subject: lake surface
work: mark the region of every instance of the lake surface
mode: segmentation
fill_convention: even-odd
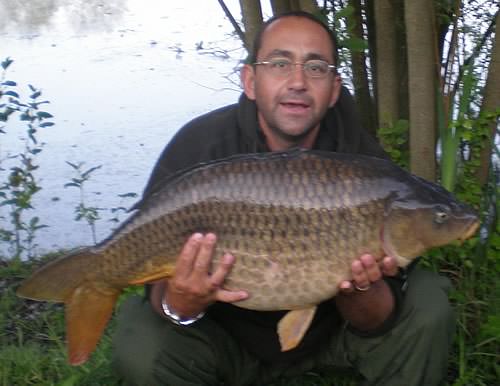
[[[76,175],[66,161],[74,163],[85,162],[83,169],[101,165],[85,186],[86,205],[103,208],[97,227],[98,239],[105,237],[113,226],[111,208],[132,205],[135,199],[123,200],[117,195],[132,192],[140,194],[160,152],[173,135],[184,123],[205,112],[236,101],[240,92],[238,77],[235,70],[246,55],[217,1],[170,2],[159,0],[72,0],[28,0],[20,1],[0,0],[0,60],[10,57],[15,60],[8,70],[7,79],[16,81],[25,98],[29,95],[28,83],[43,90],[43,98],[51,102],[43,108],[54,115],[55,126],[41,130],[38,138],[46,144],[37,159],[41,169],[37,176],[43,189],[37,196],[29,216],[39,216],[42,223],[50,226],[37,234],[38,252],[93,243],[91,233],[86,223],[74,221],[74,209],[80,201],[79,189],[63,187]],[[21,150],[24,127],[13,120],[8,123],[6,135],[0,135],[0,159],[4,168],[9,164],[4,158]],[[226,1],[236,18],[240,18],[238,0]],[[7,171],[3,170],[0,180],[4,180]]]

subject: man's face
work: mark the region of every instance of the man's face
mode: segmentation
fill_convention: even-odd
[[[290,143],[305,137],[319,127],[320,122],[329,107],[334,106],[340,91],[340,78],[332,72],[324,78],[313,78],[307,77],[301,66],[295,66],[292,72],[287,76],[275,76],[264,66],[252,66],[246,65],[242,77],[246,95],[257,103],[259,123],[267,136],[271,135],[276,136]],[[276,58],[286,58],[294,62],[302,63],[311,59],[321,59],[332,64],[334,55],[329,37],[322,27],[312,21],[305,18],[291,16],[278,20],[271,24],[263,34],[261,47],[258,53],[257,62],[270,60]]]

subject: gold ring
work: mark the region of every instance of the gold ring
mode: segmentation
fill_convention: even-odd
[[[369,283],[367,286],[363,287],[359,287],[358,285],[354,284],[354,288],[358,291],[363,292],[368,291],[370,288],[371,287]]]

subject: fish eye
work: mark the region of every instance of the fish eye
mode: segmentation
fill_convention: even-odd
[[[435,211],[434,217],[434,221],[439,224],[441,224],[447,221],[449,217],[449,209],[442,206],[438,206]]]

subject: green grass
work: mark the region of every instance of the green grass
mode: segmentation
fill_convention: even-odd
[[[0,386],[29,385],[46,386],[53,385],[62,386],[85,385],[118,385],[118,380],[111,370],[109,362],[111,345],[110,332],[113,328],[113,322],[109,327],[98,348],[88,363],[79,367],[73,367],[67,364],[64,338],[64,316],[63,307],[58,304],[31,301],[18,298],[15,294],[15,290],[22,279],[29,274],[37,263],[22,263],[15,260],[8,262],[0,262],[0,289],[2,293],[0,301]],[[41,261],[45,261],[55,256],[46,256]]]
[[[24,300],[15,296],[15,290],[22,279],[38,265],[55,256],[51,255],[36,262],[0,261],[0,290],[2,294],[0,301],[0,386],[51,385],[64,386],[119,385],[119,381],[110,364],[111,352],[111,338],[114,327],[114,320],[110,323],[104,336],[90,360],[84,366],[74,367],[67,364],[64,340],[64,318],[62,305]],[[497,385],[500,375],[500,255],[495,245],[487,251],[479,251],[473,242],[459,247],[450,247],[433,252],[423,263],[431,269],[439,269],[451,278],[456,288],[450,297],[457,311],[459,325],[449,363],[448,385],[459,386],[471,385],[484,386]],[[279,380],[271,386],[355,386],[360,379],[351,374],[341,373],[334,369],[326,369],[307,373],[298,378]]]

